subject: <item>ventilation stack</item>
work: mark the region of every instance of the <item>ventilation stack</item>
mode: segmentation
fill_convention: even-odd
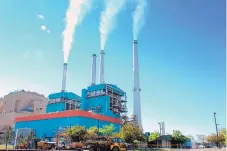
[[[101,50],[100,57],[100,83],[103,84],[104,82],[104,53],[105,55],[104,50]]]
[[[67,67],[67,63],[64,63],[63,68],[63,73],[62,86],[62,92],[65,92],[66,86],[66,79]]]
[[[138,44],[137,40],[134,40],[133,45],[133,72],[134,80],[133,97],[133,114],[136,115],[137,119],[138,126],[142,129],[142,125],[141,112],[140,93],[141,89],[140,90],[139,76],[139,72],[138,55]]]
[[[91,76],[91,85],[95,85],[96,83],[96,56],[97,58],[96,54],[93,54],[92,57],[92,63]]]

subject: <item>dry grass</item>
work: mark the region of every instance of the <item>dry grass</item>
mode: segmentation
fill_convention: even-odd
[[[6,149],[5,145],[0,145],[0,149]],[[8,145],[8,149],[13,149],[13,145]]]

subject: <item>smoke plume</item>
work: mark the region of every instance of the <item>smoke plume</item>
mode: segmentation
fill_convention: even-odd
[[[140,31],[143,26],[145,21],[144,17],[145,13],[145,9],[147,5],[147,0],[135,0],[137,1],[137,5],[134,13],[133,14],[133,39],[136,40],[137,40],[138,35]]]
[[[67,63],[68,59],[72,44],[73,40],[74,30],[76,26],[80,24],[87,13],[90,10],[91,6],[91,0],[70,0],[69,2],[69,6],[66,13],[66,17],[65,19],[66,25],[65,29],[63,33],[63,45],[64,59],[64,63]]]
[[[121,9],[124,4],[125,4],[126,0],[106,0],[106,5],[105,10],[101,13],[100,30],[101,45],[101,49],[104,50],[105,44],[109,34],[111,31],[113,27],[115,19],[117,15]]]

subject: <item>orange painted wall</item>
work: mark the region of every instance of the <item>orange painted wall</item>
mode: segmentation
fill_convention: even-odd
[[[55,118],[74,117],[76,116],[80,117],[84,117],[96,119],[100,120],[114,123],[119,124],[121,123],[121,120],[117,118],[110,117],[102,115],[89,112],[80,110],[69,110],[71,111],[67,111],[55,113],[45,114],[29,116],[23,117],[19,117],[15,118],[15,122],[21,122],[28,121],[41,120]]]

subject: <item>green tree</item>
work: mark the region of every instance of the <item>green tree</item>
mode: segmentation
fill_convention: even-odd
[[[216,134],[213,134],[209,135],[206,137],[205,138],[206,141],[212,143],[216,143],[217,145],[220,144],[224,144],[222,145],[226,144],[226,130],[224,127],[223,130],[222,128],[220,132],[218,136],[218,138]]]
[[[100,133],[101,133],[105,136],[112,136],[114,132],[115,128],[113,124],[108,125],[102,126],[104,127],[100,129]]]
[[[156,132],[151,132],[149,137],[149,141],[156,141],[156,145],[158,145],[158,140],[157,140],[160,136],[159,132],[155,131]]]
[[[155,131],[156,132],[151,132],[149,137],[149,141],[154,141],[158,139],[160,135],[159,132]]]
[[[174,139],[174,141],[175,139],[177,143],[181,145],[183,145],[183,143],[185,143],[188,139],[186,136],[182,135],[182,133],[178,130],[174,130],[172,136]]]
[[[92,126],[94,127],[90,127],[87,131],[87,134],[85,136],[86,139],[95,139],[93,138],[97,137],[98,133],[98,128],[96,126]]]
[[[83,126],[73,126],[73,127],[66,129],[65,133],[69,138],[70,136],[71,141],[75,142],[79,142],[79,141],[83,140],[83,138],[87,133],[87,131],[85,127]]]
[[[226,144],[226,140],[227,142],[226,137],[226,132],[227,134],[226,129],[227,128],[222,128],[220,131],[219,135],[220,139],[220,143],[223,144],[227,145]]]
[[[190,135],[185,136],[192,141],[196,140],[195,139],[194,136]]]
[[[11,126],[7,125],[5,125],[3,129],[3,140],[5,144],[7,150],[8,146],[8,144],[11,140],[12,142],[13,136],[13,128]]]
[[[141,129],[138,127],[132,124],[126,123],[128,124],[124,124],[120,131],[119,136],[121,138],[126,142],[128,143],[132,143],[136,140],[138,141],[142,141],[146,140],[146,138],[144,134],[143,134]]]

